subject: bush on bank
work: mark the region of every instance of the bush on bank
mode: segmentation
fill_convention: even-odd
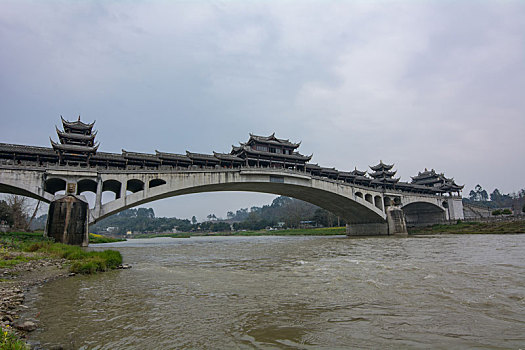
[[[30,347],[26,345],[26,343],[19,339],[17,335],[11,331],[9,325],[6,328],[1,330],[0,339],[0,350],[26,350]]]
[[[117,239],[109,237],[108,237],[98,234],[89,233],[89,243],[95,244],[104,243],[111,243],[115,242],[126,241],[126,239]]]
[[[81,273],[88,274],[116,268],[122,263],[122,257],[120,252],[111,250],[97,251],[87,251],[78,246],[73,246],[60,243],[55,243],[50,239],[43,237],[41,233],[33,233],[18,232],[14,233],[0,234],[0,245],[2,246],[3,260],[6,261],[6,266],[13,266],[19,263],[33,259],[44,258],[62,258],[71,261],[70,271],[76,273]],[[11,254],[14,252],[28,252],[35,253],[38,255],[29,257],[18,254]]]
[[[458,221],[458,223],[450,225],[444,225],[440,224],[427,227],[409,228],[409,234],[430,234],[441,233],[464,234],[504,234],[525,233],[525,221],[521,220],[522,221],[482,222],[470,222]]]

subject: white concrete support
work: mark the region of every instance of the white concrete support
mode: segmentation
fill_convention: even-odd
[[[453,221],[460,220],[464,220],[464,216],[463,205],[462,199],[457,197],[449,197],[446,202],[448,207],[448,210],[447,210],[449,218],[448,219]]]
[[[97,189],[95,202],[95,206],[93,210],[94,212],[94,216],[97,217],[100,215],[100,211],[102,206],[102,199],[103,185],[103,181],[102,181],[100,176],[98,176],[97,179]]]

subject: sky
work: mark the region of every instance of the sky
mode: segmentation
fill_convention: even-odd
[[[314,156],[312,162],[342,170],[365,169],[380,162],[393,163],[403,182],[426,168],[442,172],[465,186],[464,196],[478,183],[490,193],[495,188],[506,194],[524,189],[525,109],[525,1],[449,1],[332,1],[328,0],[236,1],[14,1],[0,0],[0,142],[50,147],[49,137],[56,139],[55,125],[60,125],[60,115],[70,120],[96,121],[100,151],[120,153],[122,149],[139,152],[229,152],[232,145],[247,141],[251,133],[301,141],[300,153]],[[209,212],[224,217],[227,211],[271,203],[274,195],[248,193],[214,193],[176,197],[148,204],[159,215],[204,219]]]

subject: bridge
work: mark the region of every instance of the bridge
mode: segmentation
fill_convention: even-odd
[[[296,150],[299,145],[272,136],[264,137],[252,135],[247,143],[233,149],[230,154],[215,153],[208,155],[186,152],[186,155],[158,152],[154,154],[136,153],[124,151],[120,154],[98,152],[91,129],[93,125],[62,120],[65,132],[56,129],[61,143],[52,142],[52,148],[5,144],[0,144],[0,192],[19,194],[52,203],[67,195],[79,197],[83,192],[95,193],[94,205],[85,213],[85,220],[91,224],[125,209],[165,198],[194,193],[225,191],[247,191],[289,196],[312,203],[333,213],[347,221],[347,235],[393,234],[406,231],[405,222],[416,225],[463,219],[463,208],[459,191],[463,188],[441,174],[426,170],[414,177],[411,183],[402,182],[393,177],[392,166],[379,162],[368,175],[362,171],[345,172],[308,163],[311,157],[301,155]],[[109,196],[103,193],[110,193],[111,201],[102,201]]]

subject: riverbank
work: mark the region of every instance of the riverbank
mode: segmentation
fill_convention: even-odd
[[[56,279],[69,277],[79,273],[88,274],[115,268],[122,264],[122,258],[119,252],[110,250],[99,252],[87,251],[79,247],[55,243],[44,237],[41,232],[32,233],[16,232],[17,233],[0,233],[0,326],[2,330],[0,349],[24,349],[23,344],[18,338],[24,338],[27,332],[31,332],[38,327],[37,314],[32,318],[21,320],[20,315],[26,308],[23,304],[26,292],[30,289]]]
[[[409,228],[409,234],[445,234],[508,234],[525,233],[525,220],[519,221],[511,221],[489,222],[460,222],[450,225],[436,225],[425,227]]]
[[[186,238],[198,236],[317,236],[340,235],[346,235],[346,227],[330,227],[328,228],[320,228],[298,229],[274,230],[244,231],[209,232],[185,232],[161,234],[139,234],[132,237],[133,238],[150,238],[161,237],[182,238]]]

